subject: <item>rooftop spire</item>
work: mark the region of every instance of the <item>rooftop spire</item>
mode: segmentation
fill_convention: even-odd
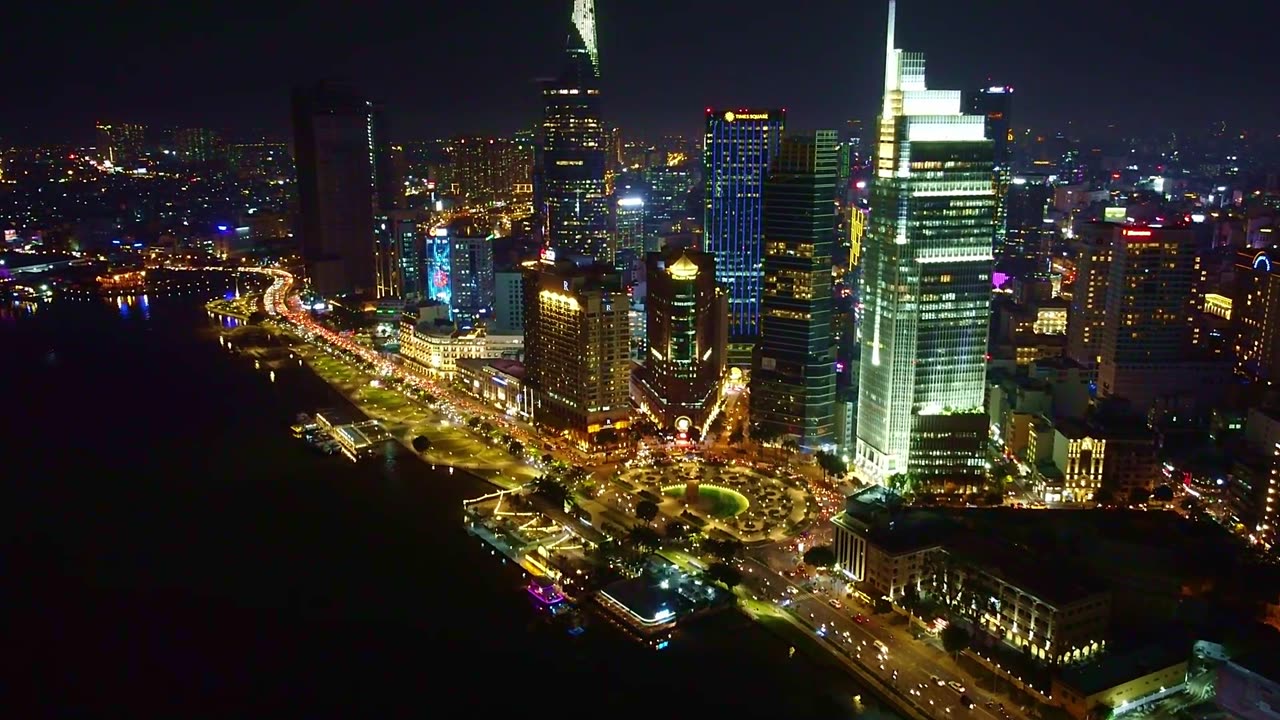
[[[898,89],[898,74],[896,65],[895,48],[896,0],[888,0],[888,11],[885,64],[885,89],[886,96],[890,91]]]
[[[578,33],[583,45],[591,60],[593,68],[598,76],[599,72],[599,62],[597,41],[595,4],[594,0],[574,0],[572,16],[572,22]]]

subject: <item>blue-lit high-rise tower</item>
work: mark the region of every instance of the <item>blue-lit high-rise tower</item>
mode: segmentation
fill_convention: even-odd
[[[779,110],[708,110],[706,114],[706,131],[704,143],[705,190],[704,249],[716,256],[717,280],[727,288],[729,308],[730,365],[750,364],[750,349],[759,333],[763,244],[763,186],[784,129],[786,112]]]
[[[546,244],[562,253],[591,257],[608,264],[615,262],[609,222],[611,211],[608,200],[605,176],[606,167],[605,132],[600,113],[599,60],[596,33],[594,0],[575,0],[565,56],[565,65],[559,76],[542,84],[544,108],[542,148],[541,195],[546,222]]]

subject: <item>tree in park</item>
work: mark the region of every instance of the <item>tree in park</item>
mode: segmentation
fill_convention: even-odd
[[[430,439],[423,435],[418,435],[412,441],[412,446],[415,452],[422,453],[426,452],[432,446]]]
[[[524,449],[523,443],[513,439],[507,445],[507,449],[510,454],[514,456],[520,456]]]
[[[828,568],[834,566],[837,560],[833,550],[830,546],[822,545],[817,545],[804,552],[803,559],[806,565],[819,568]]]
[[[1154,489],[1150,498],[1159,502],[1171,502],[1174,498],[1174,492],[1172,487],[1168,485],[1160,485]]]
[[[949,623],[942,631],[940,636],[945,650],[954,656],[968,648],[971,640],[971,634],[965,629],[953,623]]]
[[[635,511],[636,517],[648,523],[652,522],[657,516],[659,512],[659,508],[657,504],[649,500],[641,500],[636,504]]]
[[[635,548],[644,552],[652,552],[658,550],[661,546],[661,539],[657,532],[651,528],[646,526],[636,526],[631,529],[628,535],[628,542]]]
[[[728,564],[723,562],[718,562],[713,564],[708,568],[707,575],[714,581],[720,583],[730,590],[741,583],[742,579],[742,575],[740,571]]]

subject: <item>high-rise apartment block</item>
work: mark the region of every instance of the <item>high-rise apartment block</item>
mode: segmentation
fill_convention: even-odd
[[[893,49],[895,4],[890,2],[884,105],[880,120],[861,288],[865,311],[862,325],[856,461],[870,476],[882,480],[902,472],[921,480],[943,479],[967,486],[984,472],[987,422],[983,411],[992,275],[992,245],[995,195],[991,141],[986,138],[985,117],[961,113],[961,92],[926,89],[923,55]]]
[[[1265,249],[1244,248],[1237,253],[1235,265],[1235,285],[1230,312],[1235,341],[1236,370],[1241,375],[1259,381],[1271,382],[1280,377],[1280,248],[1273,247]]]
[[[705,117],[704,162],[705,194],[704,249],[717,257],[717,279],[728,288],[731,321],[730,342],[737,348],[731,349],[731,364],[739,364],[745,361],[742,351],[750,348],[759,335],[763,246],[764,184],[786,123],[784,110],[708,110]]]
[[[467,208],[485,209],[500,203],[510,203],[531,193],[532,151],[524,142],[503,137],[463,136],[452,140],[448,147],[451,164],[451,183]]]
[[[632,386],[636,404],[660,426],[687,433],[692,428],[704,430],[717,406],[724,369],[727,337],[727,297],[715,282],[715,256],[692,249],[676,248],[648,254],[646,258],[647,297],[646,302],[646,336],[648,348],[642,366],[633,371]]]
[[[379,174],[379,157],[387,146],[381,126],[381,118],[373,104],[348,86],[327,82],[293,92],[293,128],[299,204],[299,231],[303,258],[313,290],[324,296],[371,292],[377,288],[375,261],[375,211],[392,204],[381,202],[378,192],[394,193],[394,188]]]
[[[493,319],[490,323],[491,330],[498,333],[523,333],[524,324],[523,303],[523,274],[518,268],[495,271],[495,290]]]
[[[617,439],[598,435],[606,429],[620,430],[628,426],[630,413],[629,302],[618,274],[609,266],[601,264],[576,264],[570,261],[557,262],[549,251],[544,259],[524,265],[524,321],[526,384],[534,393],[534,421],[541,426],[565,436],[584,447],[594,444],[609,444]]]
[[[606,134],[600,113],[599,62],[596,34],[594,0],[575,0],[564,69],[556,79],[544,83],[542,91],[544,100],[541,194],[545,206],[547,245],[558,252],[589,257],[608,264],[614,261],[609,222],[611,213],[606,188]]]
[[[1201,361],[1196,355],[1195,318],[1201,310],[1198,306],[1201,272],[1191,228],[1122,226],[1113,251],[1106,287],[1106,309],[1099,357],[1098,393],[1101,397],[1118,396],[1127,399],[1138,409],[1149,408],[1157,399],[1175,395],[1210,393],[1203,386],[1216,376],[1217,363]]]
[[[764,188],[763,236],[763,284],[761,306],[761,332],[756,348],[751,376],[750,413],[753,428],[767,428],[782,437],[790,437],[806,450],[830,449],[834,441],[835,349],[832,339],[832,269],[835,231],[835,188],[837,173],[837,132],[821,131],[809,136],[786,137],[781,141]]]
[[[119,123],[115,124],[99,123],[96,125],[97,135],[97,151],[100,157],[118,167],[127,166],[138,161],[141,156],[145,139],[145,126],[133,123]]]
[[[1110,269],[1114,250],[1120,239],[1122,226],[1108,223],[1090,223],[1082,226],[1071,246],[1075,258],[1076,272],[1071,291],[1071,303],[1068,316],[1066,356],[1084,366],[1096,368],[1100,360],[1103,330],[1106,319],[1107,286],[1110,279]]]
[[[1013,88],[1008,86],[991,86],[965,94],[965,112],[972,115],[978,115],[985,118],[986,137],[993,142],[993,168],[996,191],[995,216],[993,242],[994,253],[997,259],[1003,259],[1006,253],[1007,215],[1006,202],[1011,180],[1013,137],[1011,122]]]

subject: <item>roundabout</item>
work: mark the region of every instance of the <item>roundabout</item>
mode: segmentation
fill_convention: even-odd
[[[680,462],[662,466],[638,466],[621,469],[617,479],[634,490],[660,499],[659,510],[667,518],[685,521],[704,530],[718,530],[733,536],[744,542],[779,540],[792,536],[806,523],[812,498],[803,484],[743,465],[716,465],[698,462]]]

